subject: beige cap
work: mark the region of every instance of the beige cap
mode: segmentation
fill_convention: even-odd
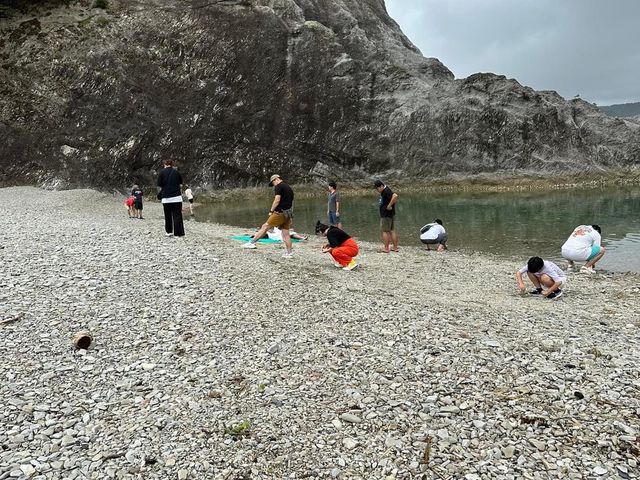
[[[270,178],[269,186],[270,185],[271,185],[275,179],[281,178],[279,174],[273,174]]]

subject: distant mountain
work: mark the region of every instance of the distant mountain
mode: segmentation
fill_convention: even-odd
[[[635,117],[640,115],[640,102],[635,102],[633,103],[617,104],[606,106],[599,106],[600,110],[609,116],[616,117]]]

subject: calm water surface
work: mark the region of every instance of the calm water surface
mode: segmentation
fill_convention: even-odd
[[[534,255],[555,259],[560,259],[560,248],[575,226],[582,224],[599,224],[603,231],[603,245],[607,247],[607,253],[598,266],[613,271],[629,271],[640,272],[640,189],[590,189],[578,191],[478,194],[404,194],[400,191],[397,207],[396,220],[401,245],[420,245],[419,228],[437,218],[442,219],[449,236],[449,248],[522,256],[523,260]],[[196,214],[198,220],[239,226],[239,234],[251,231],[265,221],[272,197],[266,196],[258,198],[221,204],[199,206]],[[379,240],[378,194],[374,190],[370,196],[343,196],[341,210],[344,231],[363,240]],[[316,220],[326,221],[326,202],[323,197],[299,199],[295,200],[295,231],[312,234]]]

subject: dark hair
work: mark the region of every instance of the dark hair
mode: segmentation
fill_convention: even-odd
[[[374,183],[374,188],[378,188],[384,186],[384,183],[382,181],[378,180],[377,179]]]
[[[599,225],[591,225],[593,229],[597,231],[600,235],[601,233],[601,229]]]
[[[337,185],[335,181],[330,181],[328,184],[329,187],[336,189],[337,187]]]
[[[328,229],[330,227],[324,224],[323,224],[318,220],[315,227],[315,232],[316,234],[321,233]]]
[[[169,166],[173,166],[174,164],[174,160],[170,159],[164,159],[163,161],[163,165]]]
[[[544,262],[542,258],[538,257],[532,257],[528,260],[527,265],[528,271],[532,273],[536,273],[540,271],[543,267],[544,266]]]
[[[440,219],[435,219],[435,223],[436,223],[442,226],[443,224],[442,220]]]

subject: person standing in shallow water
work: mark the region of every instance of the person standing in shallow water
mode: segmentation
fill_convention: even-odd
[[[183,182],[181,175],[174,167],[174,163],[172,159],[167,159],[163,161],[164,168],[160,171],[157,182],[158,198],[163,204],[165,223],[165,236],[171,236],[180,237],[185,236],[182,212],[182,203],[181,186]]]
[[[379,204],[381,235],[383,244],[383,249],[379,251],[386,254],[390,251],[398,252],[398,239],[394,224],[395,214],[395,205],[399,196],[394,192],[380,180],[374,181],[374,187],[380,194]],[[393,248],[389,248],[391,242]]]
[[[340,217],[340,196],[337,190],[337,185],[335,181],[331,181],[328,185],[329,190],[328,201],[328,208],[327,212],[328,216],[328,222],[330,226],[335,226],[342,230],[342,223]]]

